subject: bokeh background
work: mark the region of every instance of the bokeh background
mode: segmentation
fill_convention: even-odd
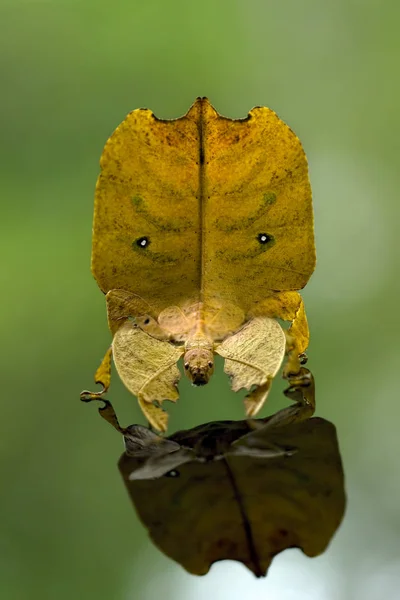
[[[1,454],[0,597],[8,600],[81,598],[101,600],[185,600],[189,599],[370,600],[400,598],[400,436],[398,307],[400,150],[399,73],[400,45],[400,4],[395,0],[203,0],[200,4],[181,0],[115,1],[0,0],[1,231]],[[308,155],[314,195],[318,267],[304,293],[312,336],[309,357],[317,382],[318,414],[336,423],[346,471],[348,507],[344,522],[324,556],[309,560],[298,550],[287,551],[275,559],[266,580],[257,580],[241,565],[228,562],[216,564],[205,578],[192,577],[152,547],[132,508],[115,466],[123,447],[119,436],[98,417],[95,406],[79,404],[79,391],[92,386],[92,375],[109,343],[104,300],[90,273],[93,194],[103,143],[128,112],[137,107],[149,107],[161,118],[182,116],[197,95],[207,95],[221,114],[242,118],[254,104],[271,106],[299,134]],[[241,397],[230,392],[221,368],[208,387],[195,391],[183,380],[179,405],[171,408],[171,431],[214,419],[243,417]],[[123,423],[144,422],[136,403],[115,379],[110,393]],[[282,385],[277,381],[266,413],[283,406]]]

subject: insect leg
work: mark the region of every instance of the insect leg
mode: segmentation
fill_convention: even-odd
[[[302,297],[298,292],[291,291],[274,293],[254,308],[251,314],[255,316],[261,315],[284,320],[290,322],[289,330],[285,330],[286,340],[286,349],[287,359],[283,374],[284,378],[300,373],[301,365],[306,362],[305,352],[308,346],[309,340],[309,330]]]
[[[273,414],[265,424],[251,418],[248,422],[251,429],[266,429],[278,426],[283,426],[310,418],[315,413],[315,383],[312,373],[304,367],[302,367],[299,374],[289,378],[290,385],[283,393],[296,403]]]
[[[289,422],[305,420],[311,417],[315,411],[315,383],[314,378],[310,370],[304,367],[301,367],[299,373],[293,376],[288,376],[287,379],[290,386],[284,391],[284,395],[297,403],[285,409],[287,412],[285,417]]]
[[[112,350],[111,346],[107,351],[100,365],[95,374],[94,380],[96,384],[100,384],[103,388],[98,392],[91,392],[86,390],[82,391],[80,395],[80,399],[85,402],[89,402],[96,399],[101,399],[102,396],[109,388],[111,380],[111,368]]]

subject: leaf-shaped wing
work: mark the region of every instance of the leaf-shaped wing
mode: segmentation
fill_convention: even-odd
[[[265,317],[258,317],[249,321],[235,334],[227,338],[216,348],[216,352],[226,359],[224,371],[230,376],[232,390],[237,391],[243,388],[250,390],[253,386],[257,386],[245,399],[246,414],[251,416],[256,414],[267,398],[272,380],[276,374],[284,358],[286,342],[284,332],[276,320]]]
[[[285,352],[285,335],[278,322],[274,319],[258,317],[246,323],[238,332],[224,340],[216,349],[217,354],[225,358],[225,371],[232,379],[232,390],[237,391],[243,388],[249,389],[254,385],[262,385],[275,376],[282,362]]]
[[[180,374],[176,364],[182,354],[182,350],[165,341],[161,341],[147,334],[128,320],[119,328],[114,336],[112,345],[114,362],[120,378],[129,391],[138,397],[141,406],[150,422],[158,429],[164,430],[166,426],[166,414],[159,408],[151,403],[155,401],[161,402],[165,400],[176,401],[178,397],[177,384]]]

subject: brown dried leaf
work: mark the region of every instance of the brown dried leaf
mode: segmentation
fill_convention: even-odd
[[[156,445],[157,434],[152,434],[147,459],[142,447],[140,457],[135,452],[135,440],[144,427],[132,426],[124,430],[126,450],[119,463],[120,470],[137,513],[157,546],[191,573],[204,576],[215,561],[230,559],[242,562],[257,576],[265,575],[274,556],[288,547],[300,547],[307,556],[316,556],[325,550],[341,521],[345,505],[343,470],[334,426],[324,419],[316,418],[294,423],[285,424],[287,409],[276,415],[272,425],[268,425],[270,419],[235,422],[215,422],[177,433]],[[163,444],[178,444],[163,451]]]

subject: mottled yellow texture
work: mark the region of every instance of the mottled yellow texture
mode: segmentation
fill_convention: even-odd
[[[96,191],[93,233],[92,270],[100,288],[106,294],[109,326],[114,337],[113,354],[117,370],[125,384],[136,396],[149,421],[157,428],[165,430],[168,418],[156,402],[177,399],[175,362],[184,354],[185,372],[195,384],[206,384],[213,371],[213,352],[226,358],[225,371],[231,376],[233,390],[255,387],[245,400],[246,414],[255,415],[266,399],[272,380],[279,368],[286,348],[289,357],[283,375],[289,379],[300,371],[299,355],[308,347],[309,332],[303,302],[298,292],[307,282],[315,266],[312,204],[306,157],[299,140],[289,127],[269,108],[253,108],[245,119],[232,120],[219,115],[206,98],[198,98],[184,117],[168,121],[158,119],[147,109],[133,110],[111,136],[104,148]],[[286,339],[279,325],[271,320],[278,318],[291,322]]]
[[[101,171],[96,188],[92,267],[96,279],[103,292],[118,288],[134,293],[149,303],[157,314],[171,305],[181,306],[201,301],[206,304],[227,301],[236,304],[247,314],[273,291],[298,290],[306,284],[315,266],[311,196],[306,157],[299,140],[289,127],[269,108],[253,108],[246,119],[233,120],[220,116],[206,99],[198,99],[184,117],[169,121],[158,120],[150,110],[141,109],[131,112],[108,140],[101,159]],[[265,233],[272,239],[262,244],[257,237]],[[148,246],[142,247],[136,243],[143,238],[149,238]]]

